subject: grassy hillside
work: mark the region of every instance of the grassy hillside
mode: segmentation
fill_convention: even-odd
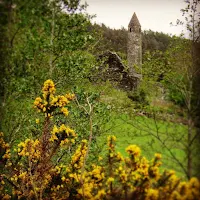
[[[184,160],[186,156],[184,145],[186,141],[187,130],[187,126],[183,124],[185,118],[179,114],[174,114],[181,112],[179,108],[171,103],[166,101],[161,104],[160,102],[151,101],[150,104],[138,109],[138,103],[130,100],[126,92],[115,89],[113,87],[109,82],[99,85],[87,85],[87,90],[100,92],[100,101],[105,104],[109,112],[109,120],[102,128],[101,134],[98,138],[98,144],[103,150],[102,155],[106,150],[106,139],[108,135],[115,135],[117,138],[117,150],[124,155],[126,154],[125,149],[127,145],[134,144],[140,146],[145,156],[149,159],[151,159],[155,153],[161,153],[163,156],[163,168],[173,169],[177,171],[181,177],[185,177],[185,173],[182,167],[185,166]]]

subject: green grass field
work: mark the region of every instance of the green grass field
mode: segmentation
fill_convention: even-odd
[[[109,135],[115,135],[117,139],[116,146],[117,151],[121,152],[125,156],[127,155],[125,151],[126,147],[131,144],[135,144],[140,147],[143,155],[149,159],[153,158],[155,153],[162,153],[162,160],[163,164],[161,169],[166,169],[164,168],[175,170],[179,177],[186,177],[183,168],[186,168],[186,155],[184,149],[184,143],[186,142],[187,132],[187,126],[178,123],[156,119],[145,117],[147,116],[135,116],[135,108],[136,104],[128,98],[126,93],[123,91],[115,89],[108,83],[104,84],[98,85],[90,85],[86,88],[90,88],[91,91],[97,91],[101,92],[101,101],[112,108],[110,120],[105,126],[101,136],[98,138],[98,142],[103,146],[102,154],[104,155],[106,151],[107,137]],[[158,104],[152,104],[154,110],[150,112],[155,112],[155,116],[157,116],[157,112],[162,111],[163,116],[171,115],[172,119],[179,117],[177,114],[178,110],[176,106],[166,101],[167,102],[162,102],[162,105]],[[158,111],[154,109],[159,107]],[[160,96],[157,93],[156,97]]]
[[[152,159],[155,153],[161,153],[163,165],[161,169],[165,168],[175,170],[180,177],[184,177],[184,173],[180,165],[183,164],[184,166],[185,154],[183,147],[183,144],[187,129],[185,125],[176,124],[168,122],[154,120],[143,116],[132,117],[128,117],[128,115],[112,114],[112,117],[110,121],[105,127],[106,131],[103,135],[98,138],[101,144],[106,144],[106,139],[108,135],[115,135],[117,138],[116,146],[116,150],[120,152],[125,156],[127,155],[125,151],[126,147],[131,144],[137,144],[141,149],[142,155],[148,158],[148,159]],[[106,150],[106,145],[104,150],[103,148],[103,152],[107,151]],[[177,160],[180,162],[178,164]]]

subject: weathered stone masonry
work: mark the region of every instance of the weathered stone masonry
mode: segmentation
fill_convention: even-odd
[[[137,17],[135,13],[134,13],[129,23],[128,28],[128,37],[127,50],[127,54],[128,66],[130,75],[134,75],[135,74],[134,65],[136,65],[140,67],[142,64],[142,41],[141,30],[141,26]]]

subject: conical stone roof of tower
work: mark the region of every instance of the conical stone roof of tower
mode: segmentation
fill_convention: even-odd
[[[141,27],[141,26],[137,17],[135,13],[135,11],[130,21],[128,27],[130,28],[135,27],[138,26],[136,27]]]

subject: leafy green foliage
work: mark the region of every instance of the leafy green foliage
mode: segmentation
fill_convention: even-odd
[[[123,28],[119,29],[112,29],[103,24],[102,25],[94,24],[91,29],[97,30],[95,31],[99,32],[99,37],[98,46],[96,46],[96,52],[103,52],[107,50],[114,51],[124,56],[126,60],[127,48],[127,29]],[[158,50],[164,52],[167,48],[171,41],[171,36],[168,35],[163,33],[155,32],[151,30],[146,31],[146,30],[142,32],[142,50],[143,54],[148,51],[154,51]]]
[[[16,1],[16,4],[11,13],[14,21],[7,28],[10,33],[10,41],[11,45],[9,61],[9,67],[6,67],[7,79],[8,79],[6,87],[8,91],[18,90],[18,85],[27,88],[32,92],[35,90],[38,83],[43,82],[43,80],[52,75],[56,68],[63,67],[66,58],[73,60],[73,52],[78,50],[79,51],[86,50],[88,46],[93,40],[92,35],[88,33],[87,28],[90,24],[89,17],[80,13],[74,13],[74,9],[85,8],[79,5],[79,1],[68,1],[61,5],[59,1],[53,1],[49,4],[48,1],[39,1],[29,2],[25,1]],[[68,12],[63,12],[61,6],[68,10]],[[76,64],[80,65],[81,60],[77,60]],[[80,74],[79,70],[76,74]],[[59,79],[55,80],[59,82]]]
[[[164,86],[168,89],[169,93],[168,98],[169,96],[169,99],[177,104],[186,108],[187,107],[187,103],[189,96],[190,90],[190,86],[192,79],[190,79],[194,76],[192,66],[191,48],[191,44],[189,40],[181,38],[176,38],[175,36],[173,44],[171,44],[166,53],[166,57],[167,57],[169,63],[169,67],[168,71],[166,71],[164,80],[163,81]]]
[[[24,101],[19,100],[23,98],[25,101],[38,93],[41,83],[50,77],[54,79],[56,83],[60,83],[66,88],[66,83],[69,87],[78,82],[85,82],[82,80],[89,77],[91,69],[95,64],[94,56],[88,50],[91,45],[94,41],[94,37],[87,31],[90,24],[90,16],[81,13],[86,7],[78,1],[65,1],[53,0],[55,1],[38,0],[30,2],[26,0],[20,1],[16,0],[11,2],[3,2],[0,6],[8,7],[3,18],[5,22],[1,27],[4,31],[4,38],[6,38],[4,45],[0,49],[6,55],[1,66],[3,70],[1,82],[1,96],[2,102],[0,106],[4,115],[1,121],[3,131],[8,135],[9,123],[5,123],[8,118],[13,118],[23,106]],[[17,120],[11,121],[15,127],[18,123]],[[10,102],[13,111],[8,110]]]
[[[146,30],[142,32],[143,53],[145,53],[147,51],[154,51],[158,50],[164,52],[165,52],[169,45],[172,39],[172,37],[167,34],[160,32],[155,32],[151,30]]]
[[[135,109],[144,109],[145,106],[149,105],[149,102],[147,98],[147,94],[144,88],[140,87],[135,91],[131,92],[128,93],[128,97],[136,103],[135,105]]]

